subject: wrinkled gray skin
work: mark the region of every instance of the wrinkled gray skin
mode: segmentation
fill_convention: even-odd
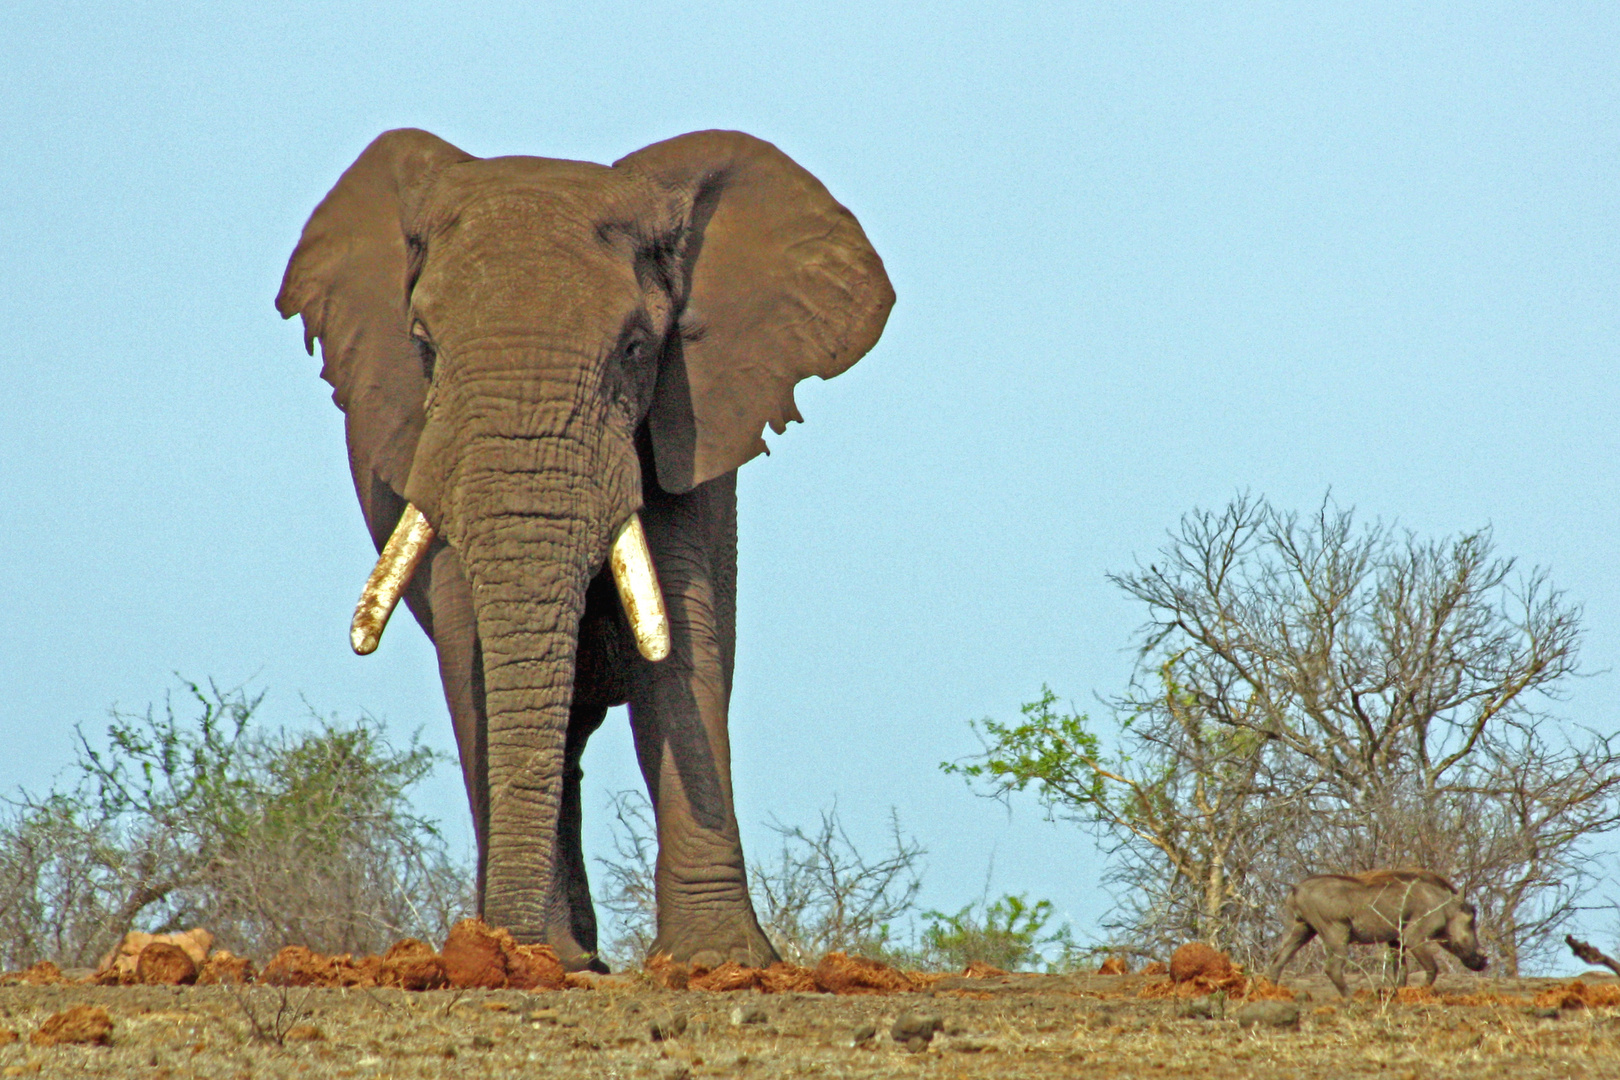
[[[345,414],[350,467],[371,537],[380,550],[409,500],[425,514],[437,537],[404,598],[435,644],[476,828],[480,914],[524,942],[550,942],[568,967],[602,969],[580,838],[580,754],[609,707],[626,701],[658,828],[656,950],[679,960],[768,962],[776,958],[752,911],[733,806],[727,730],[734,649],[737,467],[764,449],[762,427],[799,419],[791,391],[799,378],[838,375],[876,343],[894,298],[881,263],[854,218],[816,179],[768,143],[734,132],[696,132],[645,148],[611,166],[529,157],[478,159],[425,132],[401,129],[378,137],[316,208],[289,263],[277,304],[283,317],[303,316],[307,348],[321,340],[324,374]],[[671,618],[671,656],[655,664],[637,654],[605,563],[613,534],[639,509]]]
[[[1274,983],[1295,953],[1320,934],[1327,956],[1326,972],[1343,997],[1350,997],[1344,974],[1349,944],[1387,944],[1400,954],[1398,985],[1406,985],[1408,955],[1416,960],[1428,975],[1424,985],[1432,985],[1439,971],[1430,944],[1439,943],[1472,971],[1484,970],[1488,962],[1479,949],[1475,927],[1475,911],[1445,879],[1422,869],[1373,871],[1359,875],[1316,875],[1293,886],[1284,905],[1295,921],[1282,942],[1266,974]]]

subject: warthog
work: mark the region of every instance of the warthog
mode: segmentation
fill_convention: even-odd
[[[1416,869],[1373,871],[1357,875],[1314,875],[1294,885],[1284,905],[1295,920],[1266,972],[1274,983],[1296,952],[1320,934],[1327,955],[1326,972],[1343,997],[1349,996],[1344,974],[1349,944],[1386,944],[1400,954],[1398,985],[1406,984],[1408,954],[1427,972],[1427,985],[1432,985],[1439,971],[1430,944],[1437,941],[1472,971],[1484,970],[1488,962],[1479,949],[1475,929],[1475,910],[1448,881],[1431,871]]]

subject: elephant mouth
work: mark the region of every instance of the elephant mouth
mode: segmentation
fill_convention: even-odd
[[[365,656],[376,649],[391,614],[436,535],[434,528],[415,506],[408,503],[363,588],[351,624],[351,645],[355,653]],[[608,562],[639,653],[651,662],[667,658],[671,645],[669,623],[659,582],[639,514],[633,512],[616,534],[611,545]]]

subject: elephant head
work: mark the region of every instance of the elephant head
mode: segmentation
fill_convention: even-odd
[[[583,743],[580,715],[629,698],[666,849],[665,802],[734,839],[724,721],[730,682],[731,622],[703,609],[731,602],[715,545],[734,544],[734,469],[765,449],[761,429],[799,419],[792,387],[806,375],[837,376],[876,343],[894,298],[880,261],[855,219],[814,177],[770,144],[737,132],[696,132],[652,145],[609,165],[531,157],[475,158],[425,131],[391,130],[370,144],[314,211],[290,260],[276,304],[282,316],[303,315],[306,349],[322,341],[323,374],[345,414],[349,459],[363,514],[383,558],[371,587],[372,622],[357,621],[357,650],[372,644],[400,590],[437,646],[479,837],[481,911],[523,940],[551,940],[568,961],[594,948],[594,924],[567,879],[569,830],[577,847],[577,793],[565,790]],[[645,531],[671,603],[669,659],[658,661],[657,610],[642,613],[641,656],[613,644],[625,618],[594,603],[615,537],[637,535],[637,512],[654,503]],[[675,954],[723,946],[721,920],[669,931],[660,892],[661,939]],[[705,882],[707,856],[684,842],[659,857],[670,881]],[[632,558],[624,578],[653,573]],[[674,762],[661,786],[658,756]]]

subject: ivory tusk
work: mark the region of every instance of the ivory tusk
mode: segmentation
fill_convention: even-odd
[[[612,573],[639,652],[650,661],[660,661],[669,655],[671,643],[668,619],[660,587],[643,528],[638,514],[632,514],[613,541],[609,558]]]
[[[433,527],[415,506],[408,503],[365,584],[351,623],[351,644],[355,653],[366,656],[376,649],[389,618],[435,535]]]

